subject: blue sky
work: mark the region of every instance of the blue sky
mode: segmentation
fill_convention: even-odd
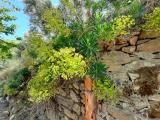
[[[20,13],[19,11],[17,12],[12,13],[10,14],[16,16],[17,19],[13,22],[17,25],[17,28],[14,35],[6,35],[8,36],[4,35],[2,36],[4,39],[13,40],[17,37],[23,37],[25,33],[29,30],[29,17],[26,15],[25,14],[23,11],[24,7],[24,5],[22,1],[23,0],[13,0],[13,1],[12,3],[18,7],[19,9],[20,7]],[[59,4],[59,0],[52,0],[53,5],[57,6]]]

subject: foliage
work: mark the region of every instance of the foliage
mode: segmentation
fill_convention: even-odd
[[[77,53],[75,53],[75,49],[73,48],[63,48],[62,50],[61,48],[59,52],[55,51],[57,52],[55,52],[53,57],[50,59],[54,60],[52,62],[54,63],[53,70],[54,78],[56,79],[60,77],[61,77],[65,80],[66,80],[78,77],[83,77],[85,74],[86,63],[85,63],[83,56]]]
[[[58,81],[62,79],[65,80],[67,80],[78,77],[83,77],[85,74],[85,70],[86,64],[83,60],[83,58],[80,54],[76,53],[75,54],[75,49],[71,48],[63,48],[65,49],[60,49],[60,51],[54,51],[54,55],[52,56],[42,64],[40,65],[37,73],[30,81],[28,85],[29,93],[30,96],[32,101],[39,102],[48,100],[56,94],[56,89]]]
[[[145,30],[151,30],[160,31],[160,7],[158,7],[154,9],[152,13],[147,14],[144,16],[144,20],[146,21],[144,25],[141,27]]]
[[[2,61],[6,61],[4,60],[8,59],[12,57],[11,49],[14,47],[17,47],[17,45],[11,42],[7,42],[7,41],[0,40],[0,60]]]
[[[5,93],[9,95],[14,95],[18,93],[23,87],[24,82],[27,82],[28,77],[30,76],[30,72],[29,72],[28,68],[24,68],[20,69],[12,75],[11,76],[5,85],[4,88]]]
[[[127,15],[129,16],[124,16],[116,17],[113,21],[107,22],[102,22],[103,18],[102,20],[102,14],[98,14],[97,16],[96,14],[96,23],[95,28],[96,26],[97,33],[99,36],[99,40],[106,40],[108,41],[115,40],[115,38],[121,35],[125,35],[129,33],[130,32],[128,32],[130,28],[134,25],[135,25],[135,22],[133,18],[131,17],[133,16]]]
[[[4,33],[4,34],[8,35],[9,34],[13,34],[16,27],[16,25],[15,24],[11,24],[10,22],[15,20],[16,19],[15,16],[10,15],[9,13],[15,11],[13,10],[17,10],[17,9],[13,4],[12,6],[11,2],[3,0],[1,0],[0,3],[1,4],[5,6],[10,6],[8,7],[0,7],[0,34]]]
[[[114,84],[110,84],[112,83],[112,81],[109,77],[107,80],[107,78],[103,80],[98,80],[94,81],[94,89],[93,87],[94,91],[94,92],[98,100],[112,100],[112,101],[116,99],[116,94],[117,92],[115,87]]]
[[[97,42],[97,37],[93,32],[89,32],[81,38],[79,46],[79,52],[84,55],[84,56],[88,58],[93,57],[95,57],[99,48],[98,49]]]
[[[95,61],[91,63],[88,70],[88,74],[94,79],[94,92],[97,97],[98,100],[114,100],[116,96],[116,90],[113,82],[109,76],[107,74],[107,67],[104,65],[106,64],[104,64],[99,61]]]
[[[39,69],[36,75],[29,81],[28,86],[28,93],[30,97],[30,100],[36,102],[46,101],[47,100],[51,98],[55,93],[53,77],[53,72],[51,68],[50,63],[45,63],[41,65],[40,65]]]
[[[134,24],[135,26],[135,22],[133,18],[131,18],[133,17],[129,15],[127,16],[122,16],[115,19],[113,23],[113,31],[115,31],[115,34],[120,35],[125,35],[129,32],[126,31],[133,26]]]
[[[51,10],[47,9],[49,10],[45,10],[43,15],[42,18],[44,21],[45,28],[47,32],[53,32],[57,33],[61,35],[63,35],[67,37],[70,33],[70,31],[66,26],[63,21],[62,17],[61,16],[61,12],[57,9],[49,9]]]
[[[62,48],[58,51],[54,50],[50,44],[51,43],[47,43],[38,35],[32,34],[28,39],[28,44],[29,44],[27,48],[24,52],[25,52],[26,56],[30,56],[30,58],[34,59],[34,63],[35,63],[39,66],[37,71],[33,77],[29,82],[28,87],[29,95],[32,101],[41,102],[41,101],[45,101],[53,97],[56,92],[55,88],[57,87],[57,83],[62,80],[68,80],[79,77],[83,77],[85,74],[86,68],[86,64],[84,60],[83,56],[78,53],[76,53],[74,48]]]
[[[118,17],[122,15],[131,15],[135,18],[137,18],[141,17],[141,13],[143,13],[143,7],[140,1],[138,0],[116,0],[112,2],[111,2],[113,7],[114,7],[115,10],[113,15],[114,17]]]

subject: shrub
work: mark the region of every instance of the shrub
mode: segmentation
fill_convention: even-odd
[[[141,27],[145,30],[149,30],[160,31],[160,7],[158,7],[154,9],[152,13],[147,14],[144,16],[144,20],[146,21],[144,25]]]
[[[94,32],[91,31],[89,32],[83,36],[80,40],[80,42],[78,50],[81,54],[88,58],[93,57],[95,57],[99,48],[98,49],[97,41],[97,37]]]
[[[45,59],[44,60],[39,67],[37,74],[29,81],[28,87],[29,95],[32,101],[39,102],[45,101],[49,99],[55,95],[56,93],[56,89],[58,81],[63,80],[67,80],[79,77],[83,77],[85,75],[86,65],[86,64],[82,55],[75,53],[75,49],[73,48],[63,48],[58,51],[52,50],[52,55]],[[43,52],[48,52],[46,51],[40,51]]]
[[[96,96],[98,100],[112,100],[112,101],[116,99],[117,95],[116,97],[117,92],[115,87],[114,84],[113,84],[111,79],[110,78],[107,78],[103,79],[94,81],[94,88],[93,89]]]
[[[98,39],[100,40],[104,40],[111,41],[115,40],[115,38],[121,35],[125,35],[129,33],[129,29],[133,27],[135,25],[135,21],[132,17],[131,15],[125,16],[124,15],[117,17],[113,20],[108,22],[102,22],[102,15],[97,15],[96,18],[97,23],[96,23],[95,27],[96,26],[97,33],[94,34],[98,34]]]
[[[50,65],[52,64],[48,63],[45,63],[41,65],[40,65],[39,69],[36,75],[29,81],[28,86],[28,93],[30,97],[30,100],[35,102],[39,102],[48,100],[49,99],[55,94],[53,77],[53,72]]]
[[[120,35],[124,35],[128,34],[128,30],[134,25],[135,25],[135,22],[133,18],[131,18],[133,17],[129,15],[127,16],[121,16],[117,18],[116,17],[113,23],[113,24],[112,28],[114,32],[115,31],[116,36]]]
[[[88,74],[94,79],[94,85],[93,90],[98,100],[114,100],[116,97],[116,90],[113,82],[109,76],[107,74],[107,68],[104,64],[99,61],[95,61],[93,62],[92,62],[88,70]]]
[[[30,72],[29,72],[28,68],[23,68],[13,74],[9,79],[5,85],[4,86],[4,90],[6,94],[10,95],[14,95],[18,93],[19,91],[20,93],[20,90],[24,87],[23,84],[23,83],[27,82],[28,77],[30,76]]]

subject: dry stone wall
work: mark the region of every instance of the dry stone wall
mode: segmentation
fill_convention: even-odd
[[[126,43],[118,44],[120,45],[109,46],[109,52],[105,53],[102,57],[102,61],[109,67],[109,71],[112,78],[115,82],[121,92],[120,94],[119,101],[115,105],[111,105],[107,103],[102,103],[100,108],[106,108],[104,109],[99,109],[98,120],[148,120],[152,119],[156,120],[160,120],[160,64],[160,32],[142,32],[126,38]]]

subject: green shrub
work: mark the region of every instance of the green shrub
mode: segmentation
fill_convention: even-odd
[[[36,75],[29,81],[28,86],[28,93],[30,97],[30,100],[35,102],[39,102],[48,100],[52,97],[54,96],[55,92],[54,86],[55,88],[53,81],[54,83],[53,76],[53,72],[51,68],[51,64],[49,63],[45,63],[41,65],[40,64],[39,69]]]
[[[135,22],[133,18],[131,18],[133,17],[129,15],[127,16],[121,16],[117,18],[114,19],[116,20],[114,20],[112,28],[116,35],[116,36],[120,35],[124,35],[128,34],[128,30],[134,25],[135,25]]]
[[[78,50],[81,54],[88,58],[93,57],[95,57],[99,48],[98,49],[97,41],[97,37],[94,32],[91,31],[89,32],[80,39],[80,42],[78,48],[79,46]]]
[[[111,79],[110,78],[107,78],[103,79],[94,81],[94,85],[93,89],[96,96],[98,100],[109,100],[114,101],[115,100],[117,96],[117,92],[115,87],[114,84],[113,84]]]
[[[107,75],[107,68],[105,64],[101,63],[101,61],[95,61],[91,63],[88,70],[88,74],[92,77],[94,81],[94,85],[93,90],[98,100],[114,100],[116,97],[116,92],[117,92],[112,79]]]
[[[156,7],[158,8],[155,8],[153,12],[145,15],[144,17],[145,23],[142,27],[144,30],[149,30],[160,31],[160,7]]]
[[[130,29],[135,25],[135,21],[132,17],[131,15],[127,15],[127,16],[124,15],[117,17],[114,19],[108,22],[103,22],[103,18],[101,14],[97,14],[96,17],[96,26],[95,24],[96,30],[97,30],[95,34],[98,34],[98,39],[101,40],[112,41],[116,39],[116,37],[121,36],[119,35],[124,35],[128,34]]]
[[[13,74],[9,79],[5,85],[4,86],[4,92],[9,95],[14,95],[20,92],[20,90],[25,86],[21,86],[24,84],[23,83],[27,82],[28,77],[30,76],[30,72],[29,72],[28,68],[23,68]]]
[[[45,101],[49,99],[55,95],[56,94],[56,90],[57,84],[60,80],[68,80],[79,77],[81,78],[82,77],[85,75],[86,68],[86,64],[82,55],[75,53],[75,49],[73,48],[63,48],[58,51],[52,50],[52,55],[45,59],[44,60],[39,67],[38,71],[33,78],[29,81],[28,88],[30,98],[32,101],[39,102]],[[43,51],[43,50],[40,52],[50,52],[48,51]]]

